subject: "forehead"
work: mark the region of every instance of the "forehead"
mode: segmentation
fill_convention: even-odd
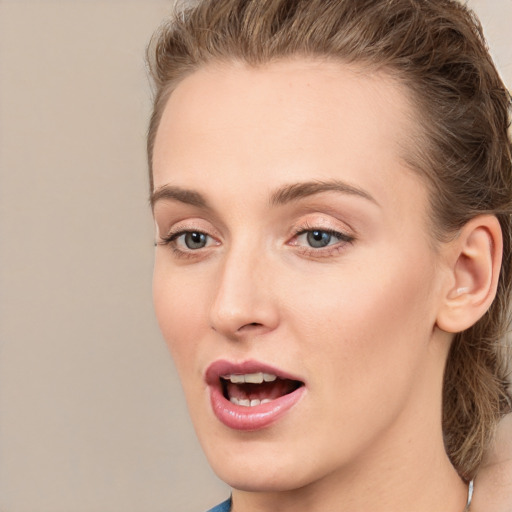
[[[405,90],[387,74],[338,62],[302,59],[295,59],[254,67],[238,63],[210,65],[197,71],[183,80],[172,93],[164,111],[156,136],[153,165],[155,189],[171,182],[191,188],[204,188],[205,183],[222,182],[222,192],[226,194],[231,186],[238,191],[245,185],[247,193],[254,194],[265,188],[302,180],[341,179],[355,185],[372,189],[386,187],[390,195],[397,182],[392,173],[410,173],[401,157],[414,126],[411,121],[413,109]]]

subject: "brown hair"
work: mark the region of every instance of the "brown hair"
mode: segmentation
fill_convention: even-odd
[[[152,188],[151,166],[155,136],[167,99],[178,82],[202,66],[218,61],[241,61],[254,66],[293,56],[336,59],[348,63],[359,63],[380,68],[402,83],[411,94],[417,109],[416,121],[420,134],[406,157],[408,164],[425,178],[431,190],[431,205],[436,234],[439,239],[454,235],[468,220],[482,213],[495,214],[501,225],[504,241],[504,252],[496,299],[482,319],[469,329],[455,336],[446,366],[443,396],[443,429],[447,453],[460,475],[467,479],[474,477],[499,420],[511,407],[507,378],[505,337],[510,325],[510,304],[512,285],[512,179],[511,144],[507,131],[509,120],[510,98],[490,58],[479,22],[470,10],[454,0],[210,0],[183,10],[162,28],[148,51],[151,72],[155,87],[154,109],[148,132],[148,156]]]

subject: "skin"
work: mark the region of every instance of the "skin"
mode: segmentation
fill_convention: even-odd
[[[488,454],[481,468],[475,481],[474,506],[474,511],[503,512],[509,512],[512,508],[512,414],[510,414],[502,420],[499,426],[495,442]]]
[[[155,217],[157,237],[154,278],[154,300],[157,319],[175,360],[197,435],[215,472],[233,488],[233,512],[292,511],[460,512],[466,504],[467,487],[451,465],[444,450],[441,428],[442,375],[453,332],[483,313],[492,299],[498,258],[489,257],[480,266],[472,256],[460,261],[461,247],[471,246],[474,254],[500,248],[497,223],[491,217],[476,221],[453,243],[434,243],[428,212],[428,194],[423,181],[403,163],[402,152],[414,130],[413,111],[404,91],[383,74],[371,74],[336,63],[292,60],[254,68],[234,64],[203,67],[182,81],[171,95],[158,130],[154,149]],[[253,359],[281,368],[306,382],[306,391],[298,404],[270,427],[243,433],[226,427],[213,415],[204,378],[205,369],[218,358],[238,362]],[[275,205],[270,199],[280,190],[295,183],[337,181],[358,189],[360,194],[329,190]],[[315,228],[343,233],[321,250],[309,246],[304,230]],[[188,249],[183,232],[198,231],[207,235],[208,244],[200,249]],[[194,192],[178,199],[160,192],[173,187]],[[171,232],[177,236],[171,244],[163,241]],[[207,205],[197,203],[199,193]]]

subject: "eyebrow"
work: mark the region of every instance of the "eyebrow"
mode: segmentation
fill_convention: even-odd
[[[378,202],[369,193],[362,189],[339,180],[330,180],[328,181],[313,181],[290,184],[282,187],[273,192],[270,198],[270,204],[273,206],[283,205],[290,202],[296,201],[300,199],[320,193],[332,191],[360,197],[370,201],[378,205]]]
[[[378,203],[369,193],[362,189],[338,180],[332,180],[328,181],[312,181],[296,183],[282,186],[272,193],[269,200],[270,206],[278,206],[299,200],[303,198],[325,192],[336,192],[361,197],[378,205]],[[150,198],[150,204],[153,210],[156,203],[161,200],[176,201],[193,206],[205,209],[212,209],[203,195],[196,191],[166,184],[160,187],[151,193]]]
[[[158,200],[176,201],[193,206],[207,209],[211,209],[203,195],[196,191],[170,185],[167,184],[160,187],[151,193],[149,200],[152,210]]]

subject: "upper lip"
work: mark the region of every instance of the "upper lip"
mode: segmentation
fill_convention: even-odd
[[[239,375],[257,373],[259,372],[276,375],[279,379],[287,379],[301,382],[305,382],[303,379],[288,372],[265,363],[254,360],[249,360],[241,362],[233,362],[222,359],[215,361],[207,367],[205,374],[205,380],[208,385],[213,385],[219,382],[219,380],[222,376],[229,375]]]

